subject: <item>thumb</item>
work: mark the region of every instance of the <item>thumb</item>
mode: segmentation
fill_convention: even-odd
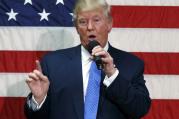
[[[34,61],[36,62],[36,69],[40,71],[41,73],[42,71],[42,70],[39,60]]]

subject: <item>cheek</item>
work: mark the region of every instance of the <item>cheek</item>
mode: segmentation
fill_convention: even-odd
[[[99,33],[100,37],[104,37],[103,38],[108,36],[109,31],[107,27],[105,26],[103,27],[98,30],[98,35]]]
[[[106,26],[102,25],[104,26],[98,29],[99,38],[99,42],[100,42],[102,47],[104,47],[108,39],[108,36],[109,30],[106,24]]]
[[[82,29],[80,29],[78,28],[77,30],[81,41],[83,45],[83,42],[86,42],[87,38],[87,34],[86,30]]]
[[[78,29],[78,34],[82,37],[84,37],[86,35],[86,31],[82,29]]]
[[[98,26],[98,31],[103,34],[105,34],[109,32],[109,28],[108,24],[102,24],[99,28]]]

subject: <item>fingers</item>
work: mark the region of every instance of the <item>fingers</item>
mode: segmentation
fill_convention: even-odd
[[[32,72],[31,71],[28,75],[28,79],[27,77],[26,82],[29,82],[27,83],[34,81],[38,81],[43,80],[41,81],[46,81],[49,79],[44,75],[43,75],[41,66],[39,60],[37,60],[35,61],[36,65],[36,69]]]
[[[36,69],[40,71],[41,73],[42,71],[42,70],[39,60],[34,61],[36,62]]]
[[[48,80],[47,79],[47,77],[46,76],[42,74],[42,72],[38,70],[34,70],[33,73],[39,78],[36,78],[44,81]]]
[[[97,45],[99,46],[94,47],[92,50],[92,54],[93,56],[97,54],[95,53],[97,53],[103,50],[101,47],[102,46]]]
[[[33,79],[28,77],[26,80],[27,83],[31,83],[29,82],[33,81]]]
[[[92,56],[101,56],[103,58],[109,58],[110,57],[109,53],[104,50],[101,46],[97,46],[93,48],[92,52]]]
[[[113,58],[111,57],[104,57],[106,58],[101,58],[103,62],[103,63],[107,64],[108,63],[113,63]]]
[[[34,80],[39,80],[40,79],[38,75],[35,74],[37,73],[31,72],[28,74],[28,77]],[[35,70],[34,69],[34,71],[35,71]]]
[[[100,56],[103,64],[103,70],[108,77],[110,77],[114,74],[117,69],[113,62],[113,59],[110,54],[101,47],[99,46],[97,46],[93,48],[92,52],[92,56]]]
[[[26,80],[27,83],[29,83],[33,81],[48,81],[48,78],[44,75],[38,70],[34,70],[34,71],[28,74],[28,78]]]
[[[37,75],[38,73],[36,72],[42,72],[41,66],[39,60],[37,60],[35,61],[36,65],[36,69],[39,71],[35,71],[34,69],[34,71],[29,73],[28,76],[28,78],[26,80],[27,83],[29,83],[36,80],[36,81],[40,79],[41,78]]]
[[[36,70],[33,71],[34,75],[36,75],[36,78],[34,79],[39,79],[43,80],[46,79],[46,76],[43,75],[42,72],[41,64],[40,64],[39,60],[34,61],[36,62]]]
[[[113,59],[110,54],[106,51],[100,46],[97,46],[93,48],[92,52],[92,56],[100,56],[102,60],[103,64],[109,64],[107,66],[111,67],[111,66],[115,65],[113,63]]]

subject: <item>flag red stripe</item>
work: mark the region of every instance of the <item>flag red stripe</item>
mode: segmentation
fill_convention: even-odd
[[[152,104],[148,114],[143,118],[141,119],[179,119],[179,112],[178,108],[179,106],[179,100],[165,100],[160,99],[156,100],[152,100]]]
[[[15,72],[17,73],[28,72],[32,71],[35,67],[35,60],[38,59],[44,55],[48,51],[0,51],[0,72]],[[133,53],[145,61],[145,74],[179,74],[179,53],[159,53],[137,52]]]
[[[114,23],[113,27],[132,28],[179,28],[179,7],[177,6],[112,6],[112,12]]]
[[[176,75],[174,74],[178,75],[179,73],[179,53],[163,53],[159,52],[161,53],[153,52],[154,53],[146,52],[135,52],[134,54],[143,60],[144,60],[145,64],[145,72],[143,73],[148,74],[171,74]]]
[[[24,108],[25,98],[17,97],[18,98],[12,97],[0,97],[0,118],[3,119],[26,119],[24,113]]]
[[[0,51],[0,72],[15,72],[17,73],[28,72],[32,71],[35,67],[35,60],[40,59],[43,55],[47,53],[47,51]]]
[[[166,100],[158,99],[156,100],[152,100],[152,103],[151,108],[149,112],[143,119],[178,119],[179,117],[179,109],[178,111],[179,104],[179,100]],[[0,97],[0,115],[1,119],[25,119],[24,110],[24,108],[25,98],[15,97]],[[156,113],[157,112],[159,113]]]

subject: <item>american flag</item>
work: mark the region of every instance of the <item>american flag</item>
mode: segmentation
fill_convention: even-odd
[[[28,72],[31,72],[35,67],[35,60],[41,58],[46,52],[74,46],[80,43],[78,35],[73,25],[72,12],[75,0],[0,0],[0,119],[25,119],[23,108],[25,97],[29,94],[29,89],[25,82]],[[176,28],[179,28],[179,0],[109,0],[107,1],[112,7],[112,13],[114,20],[113,30],[110,32],[109,41],[114,47],[131,52],[138,56],[145,61],[145,77],[146,83],[152,98],[152,105],[150,111],[143,119],[179,119],[179,71],[179,30]]]

